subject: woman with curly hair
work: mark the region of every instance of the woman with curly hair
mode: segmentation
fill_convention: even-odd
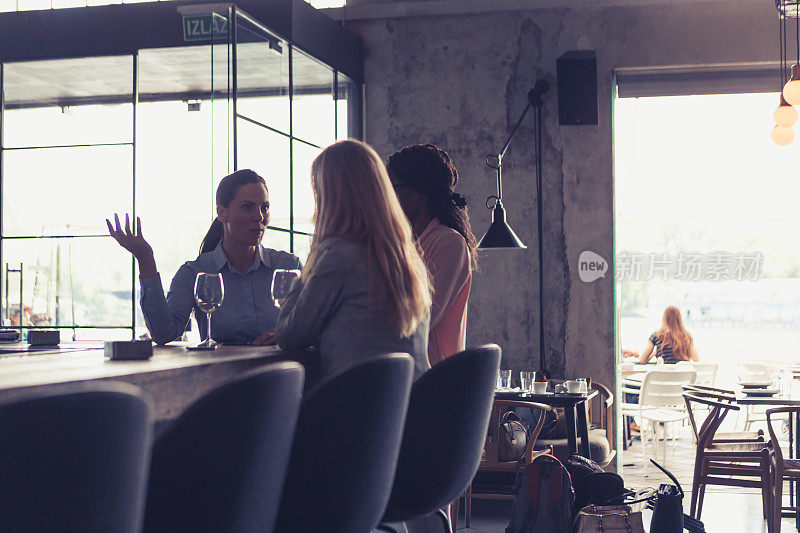
[[[431,366],[466,348],[467,300],[470,292],[473,268],[476,264],[476,241],[471,229],[467,213],[466,200],[454,190],[458,180],[458,173],[448,153],[432,144],[408,146],[390,156],[386,166],[401,205],[410,222],[430,274],[433,288],[428,355]]]

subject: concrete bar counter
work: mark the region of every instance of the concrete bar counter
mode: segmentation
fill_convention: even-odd
[[[279,361],[292,360],[300,362],[307,368],[307,383],[313,379],[318,364],[319,352],[286,352],[277,347],[249,346],[220,346],[214,351],[188,351],[182,342],[153,348],[153,356],[150,360],[112,361],[105,358],[102,342],[74,342],[43,350],[26,350],[27,345],[13,346],[4,345],[0,350],[0,404],[41,390],[71,383],[101,380],[121,381],[133,384],[143,389],[151,401],[156,427],[176,417],[191,403],[215,387],[252,368]]]

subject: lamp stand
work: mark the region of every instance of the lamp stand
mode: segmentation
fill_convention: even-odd
[[[492,209],[492,223],[478,245],[479,249],[527,249],[506,222],[506,215],[502,200],[502,164],[503,158],[522,122],[530,109],[534,108],[535,150],[536,168],[535,166],[537,199],[537,243],[539,274],[539,318],[540,370],[544,370],[546,361],[545,352],[543,290],[544,286],[543,277],[542,187],[542,135],[543,131],[542,118],[543,96],[549,89],[549,83],[543,79],[537,81],[534,87],[527,94],[528,103],[515,125],[503,147],[497,155],[492,154],[486,157],[486,164],[497,172],[497,194],[487,198],[487,208]],[[496,201],[491,208],[489,202],[492,198]]]

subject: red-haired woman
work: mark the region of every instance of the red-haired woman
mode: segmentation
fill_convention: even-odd
[[[662,359],[664,363],[673,364],[679,361],[699,361],[699,356],[691,335],[684,327],[680,312],[675,306],[668,306],[664,311],[661,328],[650,336],[645,348],[640,355],[632,351],[630,356],[638,356],[638,363],[643,364],[648,362],[654,354]]]

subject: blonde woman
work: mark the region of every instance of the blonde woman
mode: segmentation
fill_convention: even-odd
[[[679,361],[699,361],[699,356],[692,337],[684,327],[680,312],[675,306],[668,306],[664,311],[661,328],[650,336],[645,348],[640,355],[633,352],[628,352],[625,357],[637,357],[640,364],[647,363],[654,354],[662,359],[664,363],[673,364]]]
[[[306,265],[282,307],[277,326],[277,342],[284,349],[299,349],[314,345],[320,348],[323,377],[386,352],[406,352],[414,358],[416,378],[429,368],[427,345],[431,299],[425,267],[414,244],[412,230],[400,206],[380,157],[366,144],[348,139],[329,146],[313,161],[311,179],[316,203],[314,216],[315,231]]]

